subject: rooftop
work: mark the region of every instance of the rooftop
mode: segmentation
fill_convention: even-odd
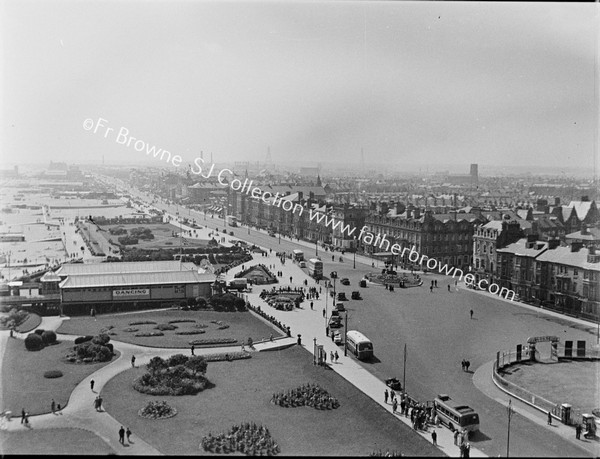
[[[60,277],[78,275],[92,275],[114,273],[132,273],[175,272],[197,269],[193,263],[185,263],[175,260],[169,260],[167,261],[122,262],[98,263],[89,264],[75,263],[64,264],[54,273]]]
[[[76,288],[109,287],[128,287],[133,286],[140,287],[154,285],[185,284],[214,282],[214,274],[200,274],[196,271],[172,271],[170,272],[148,272],[144,273],[138,272],[99,274],[92,274],[72,276],[68,277],[58,285],[61,289]]]

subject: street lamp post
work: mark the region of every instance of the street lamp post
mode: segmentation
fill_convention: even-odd
[[[315,239],[315,256],[318,256],[318,239]]]
[[[317,339],[315,338],[317,337],[313,338],[314,345],[313,346],[313,365],[316,365],[317,347],[317,343],[316,345]]]
[[[508,458],[509,456],[510,434],[510,426],[511,418],[514,412],[513,408],[512,407],[512,400],[509,400],[507,411],[508,416],[507,441],[506,457]]]
[[[347,356],[347,350],[346,339],[348,331],[348,311],[346,311],[345,316],[345,322],[344,333],[345,331],[344,338],[344,356]]]
[[[356,267],[356,257],[357,243],[357,239],[358,238],[354,237],[354,252],[353,265],[353,269],[357,268]]]

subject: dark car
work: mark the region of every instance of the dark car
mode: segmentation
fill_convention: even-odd
[[[367,281],[364,279],[359,282],[359,286],[362,288],[366,288],[367,286]]]
[[[348,278],[342,278],[340,281],[341,284],[344,285],[350,285],[350,282]]]
[[[345,293],[346,292],[338,292],[337,296],[337,300],[340,301],[348,301],[346,296]]]
[[[395,390],[400,391],[402,390],[402,386],[400,382],[397,378],[393,377],[395,378],[390,378],[385,380],[386,385],[392,389]]]
[[[362,299],[361,295],[359,291],[353,291],[351,295],[351,299],[356,300],[360,300]]]
[[[337,303],[336,306],[337,311],[341,311],[342,312],[346,311],[344,303],[340,301],[340,302]]]

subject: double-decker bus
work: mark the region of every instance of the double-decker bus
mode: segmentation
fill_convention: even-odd
[[[239,226],[238,225],[237,222],[237,217],[230,215],[226,217],[227,224],[230,226],[235,227]]]
[[[308,262],[307,266],[309,275],[314,278],[317,279],[321,279],[323,276],[323,263],[320,259],[316,258],[311,258]]]
[[[373,344],[366,336],[359,332],[355,330],[351,330],[346,333],[346,347],[360,360],[370,359],[373,355]]]
[[[303,251],[296,249],[294,250],[293,251],[293,260],[296,262],[304,261],[304,255]]]
[[[459,431],[466,430],[469,435],[473,432],[479,430],[479,417],[473,408],[457,402],[453,400],[446,394],[439,394],[434,401],[434,405],[437,414],[441,422],[445,424],[452,430],[458,429]]]

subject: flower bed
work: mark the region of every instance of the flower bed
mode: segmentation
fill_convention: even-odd
[[[198,346],[204,345],[219,344],[234,344],[238,342],[238,340],[237,339],[229,338],[213,338],[211,339],[200,339],[191,341],[187,344],[191,345]]]
[[[238,351],[239,352],[223,353],[206,355],[204,357],[207,362],[222,361],[230,361],[234,360],[247,359],[252,357],[251,353],[246,352],[242,352]]]
[[[168,322],[169,324],[180,323],[184,323],[188,322],[193,323],[197,322],[193,319],[176,319],[172,320],[169,320]]]
[[[174,334],[181,335],[191,335],[202,334],[206,332],[203,330],[191,330],[189,331],[185,331],[177,332]]]
[[[220,330],[229,328],[229,325],[219,320],[213,320],[210,322],[219,326],[216,328]]]
[[[147,337],[160,336],[164,336],[164,333],[160,332],[140,332],[142,333],[137,333],[133,336],[140,337]]]
[[[174,330],[178,328],[178,327],[169,323],[170,324],[159,324],[155,327],[153,328],[164,331],[170,330]]]
[[[316,409],[336,409],[340,406],[339,401],[330,395],[327,391],[316,384],[309,383],[288,391],[273,394],[271,403],[284,407],[312,406]]]
[[[262,426],[258,426],[254,423],[244,423],[239,426],[235,425],[226,433],[222,433],[215,436],[210,433],[201,439],[200,448],[211,453],[223,454],[238,452],[251,456],[264,455],[271,456],[280,453],[280,448],[273,439],[268,429]]]
[[[63,373],[59,370],[49,370],[44,373],[44,377],[50,379],[58,378],[63,376]]]
[[[159,357],[153,357],[147,365],[148,372],[135,380],[133,384],[134,389],[142,393],[153,395],[193,395],[205,389],[208,381],[204,375],[207,367],[207,361],[201,356],[193,356],[189,357],[182,354],[178,354],[170,357],[167,361]]]
[[[197,323],[199,324],[195,324],[194,327],[203,329],[204,328],[208,328],[208,325],[201,323]]]
[[[123,330],[125,332],[135,332],[139,331],[139,329],[134,327],[129,327]]]
[[[145,320],[143,321],[138,321],[130,322],[129,324],[130,326],[139,325],[147,325],[145,324],[152,325],[156,325],[157,323],[157,322],[149,320]]]
[[[177,414],[177,410],[169,405],[168,405],[166,401],[149,401],[146,406],[138,411],[138,415],[144,418],[156,420],[161,419],[167,419],[172,417]]]

